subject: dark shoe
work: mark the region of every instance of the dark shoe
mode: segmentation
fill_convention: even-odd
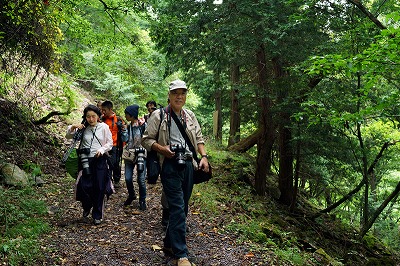
[[[139,201],[139,210],[142,210],[143,211],[147,209],[146,202],[145,201],[141,201],[140,203]]]
[[[95,224],[93,225],[100,225],[102,221],[100,220],[102,219],[94,219],[93,223]]]
[[[87,218],[89,216],[90,212],[90,210],[83,210],[83,218]]]
[[[163,247],[162,251],[163,251],[165,256],[172,256],[170,257],[174,256],[174,255],[173,251],[171,247]]]
[[[133,201],[134,200],[136,199],[136,196],[132,197],[128,197],[126,201],[124,202],[124,206],[129,206]]]

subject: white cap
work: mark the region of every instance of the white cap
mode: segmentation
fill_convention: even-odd
[[[187,91],[187,87],[185,82],[181,80],[175,80],[171,82],[169,86],[169,91],[175,90],[178,89],[186,89]]]

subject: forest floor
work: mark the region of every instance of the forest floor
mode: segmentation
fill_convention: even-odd
[[[58,123],[61,132],[46,132],[43,127],[37,127],[25,122],[17,106],[0,98],[0,119],[3,125],[0,129],[0,150],[7,159],[20,166],[30,162],[40,165],[44,174],[40,177],[46,182],[43,186],[37,188],[38,197],[45,201],[48,207],[48,213],[45,217],[46,221],[52,226],[52,230],[42,238],[40,243],[44,256],[40,265],[170,265],[174,265],[174,260],[162,252],[164,232],[161,223],[161,187],[160,180],[154,185],[147,185],[147,210],[139,212],[137,199],[130,207],[124,207],[123,203],[127,197],[127,191],[122,177],[120,186],[106,203],[104,219],[100,225],[94,226],[91,219],[83,219],[80,202],[74,201],[74,179],[66,175],[65,170],[59,167],[60,159],[65,148],[56,148],[53,144],[65,146],[64,139],[62,135],[66,128],[66,124]],[[236,243],[237,236],[220,232],[214,225],[201,218],[198,211],[192,205],[188,217],[188,226],[187,243],[192,261],[198,265],[265,265],[261,256],[251,253],[246,245]],[[138,196],[138,187],[135,181],[135,188]],[[263,254],[264,259],[269,255]],[[273,265],[285,265],[281,263]]]
[[[65,181],[58,183],[57,189],[54,185],[51,193],[44,187],[43,193],[49,193],[47,197],[50,213],[49,219],[54,230],[42,240],[42,246],[45,247],[46,258],[42,265],[174,265],[174,260],[162,252],[164,232],[161,223],[161,205],[160,201],[161,189],[160,181],[154,185],[147,185],[147,210],[141,212],[138,208],[138,200],[134,201],[130,207],[123,207],[127,194],[125,186],[119,187],[106,203],[104,222],[97,226],[92,224],[92,219],[82,218],[82,209],[79,203],[74,200],[73,181],[65,188]],[[261,260],[257,259],[257,255],[249,252],[249,248],[244,245],[236,245],[235,236],[218,233],[217,229],[200,218],[192,208],[188,216],[188,223],[189,231],[187,235],[187,242],[190,255],[197,265],[264,265]],[[55,180],[52,185],[57,184]]]
[[[65,124],[59,122],[57,132],[50,132],[43,127],[33,125],[25,120],[21,111],[13,104],[0,98],[0,120],[3,124],[0,128],[0,151],[1,159],[22,166],[28,161],[41,166],[45,184],[37,188],[38,197],[47,203],[49,213],[44,218],[51,226],[51,231],[40,240],[40,246],[44,256],[37,265],[137,265],[175,265],[173,259],[162,252],[164,232],[161,223],[161,188],[160,179],[156,185],[147,185],[147,211],[139,211],[137,200],[129,208],[122,205],[128,195],[124,181],[106,203],[104,222],[97,226],[93,225],[91,219],[83,219],[80,203],[74,200],[74,179],[67,176],[64,169],[59,166],[60,159],[65,149],[65,139],[62,135],[66,128]],[[307,203],[300,200],[296,215],[289,214],[275,202],[267,207],[271,210],[270,217],[275,221],[270,228],[263,228],[264,232],[277,249],[261,245],[254,249],[256,243],[238,241],[244,239],[238,234],[221,228],[244,210],[236,207],[227,207],[208,221],[194,203],[190,204],[187,240],[190,257],[195,264],[205,266],[230,265],[293,265],[273,251],[278,249],[290,252],[291,247],[302,249],[310,258],[305,265],[367,265],[399,265],[398,257],[384,247],[372,245],[369,247],[359,240],[356,231],[343,226],[338,219],[328,215],[317,219],[308,219],[307,216],[314,212]],[[342,260],[344,264],[338,263],[328,256],[324,250]],[[228,186],[232,179],[228,178],[221,181],[220,186]],[[230,195],[227,195],[225,205],[229,205]],[[137,182],[135,188],[138,195]],[[253,197],[248,195],[249,201]]]

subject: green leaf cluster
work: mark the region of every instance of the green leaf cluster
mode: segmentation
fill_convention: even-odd
[[[29,61],[31,61],[47,69],[57,70],[57,63],[59,56],[57,48],[57,43],[62,39],[62,34],[58,26],[59,10],[51,6],[47,6],[41,1],[26,0],[24,1],[1,1],[0,6],[0,53],[3,59],[3,68],[6,61],[6,65],[12,65],[12,63],[7,61],[8,55],[16,55],[24,57]],[[54,1],[55,5],[59,1]]]

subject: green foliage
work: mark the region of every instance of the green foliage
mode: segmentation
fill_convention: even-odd
[[[280,249],[276,251],[277,256],[282,260],[286,262],[290,262],[294,264],[295,265],[308,265],[308,262],[306,257],[305,259],[298,248],[287,248],[285,249]]]
[[[42,234],[49,232],[50,228],[49,224],[43,220],[43,216],[47,213],[47,209],[43,201],[39,200],[35,190],[31,188],[27,188],[23,190],[5,189],[0,189],[0,200],[2,203],[0,206],[0,229],[0,256],[7,265],[34,265],[37,260],[42,256],[42,254],[38,240]]]
[[[310,253],[300,250],[301,244],[299,244],[298,237],[304,240],[304,236],[297,235],[291,231],[290,222],[287,222],[288,218],[285,214],[279,212],[274,202],[267,197],[264,198],[254,195],[252,187],[248,183],[244,182],[242,169],[253,161],[243,154],[233,154],[215,147],[213,143],[207,143],[207,151],[210,155],[210,162],[217,167],[214,168],[214,178],[207,183],[203,184],[195,185],[191,201],[191,210],[193,215],[199,215],[207,221],[207,226],[211,227],[213,231],[221,231],[227,234],[238,236],[237,245],[245,244],[251,247],[249,252],[266,255],[266,263],[276,262],[277,265],[288,263],[295,265],[310,265],[310,261],[315,265],[325,265],[323,264],[318,264]]]
[[[108,10],[100,1],[91,0],[89,1],[66,1],[62,3],[66,15],[61,25],[65,38],[62,44],[63,55],[65,56],[64,66],[88,89],[94,92],[94,97],[102,100],[109,99],[115,104],[117,113],[122,113],[127,104],[137,103],[142,106],[149,100],[156,100],[164,105],[166,101],[166,85],[163,81],[164,64],[164,56],[155,50],[146,30],[146,22],[140,15],[142,11],[141,7],[129,4],[125,1],[107,1]]]
[[[23,238],[19,237],[15,239],[11,239],[3,244],[2,242],[0,246],[0,250],[1,256],[3,261],[7,261],[9,266],[28,265],[35,265],[38,261],[43,255],[37,240],[32,238]]]
[[[376,239],[373,235],[369,234],[367,234],[363,237],[363,241],[365,241],[365,242],[369,248],[373,248],[374,247],[376,243]]]
[[[79,100],[77,90],[73,88],[73,83],[70,77],[65,74],[56,76],[48,73],[37,67],[20,66],[17,72],[7,72],[7,70],[0,70],[0,78],[4,78],[1,81],[4,87],[4,92],[1,96],[12,102],[16,103],[22,112],[18,114],[18,119],[25,121],[35,121],[45,116],[52,111],[58,111],[64,113],[68,113],[75,109]],[[9,60],[14,60],[15,58],[9,56]],[[31,78],[30,81],[26,79]]]
[[[32,177],[40,176],[42,173],[42,171],[40,165],[37,164],[30,161],[26,161],[23,166],[24,170],[30,173],[31,173]]]
[[[247,217],[244,215],[238,215],[233,219],[229,223],[225,228],[229,231],[234,232],[235,234],[240,236],[239,241],[251,241],[257,243],[263,243],[268,242],[268,236],[263,232],[262,227],[258,220]]]
[[[106,72],[105,75],[105,79],[96,83],[96,90],[100,92],[99,94],[103,96],[106,99],[118,99],[121,104],[127,105],[131,102],[136,102],[140,95],[135,94],[132,90],[133,86],[129,85],[128,81],[124,80],[119,76],[111,74]]]
[[[317,86],[308,89],[306,99],[300,103],[301,111],[292,116],[304,127],[301,131],[302,154],[311,154],[302,158],[304,166],[303,173],[308,172],[310,177],[305,188],[310,195],[318,195],[312,201],[328,205],[338,200],[349,192],[366,177],[369,181],[369,190],[362,190],[343,204],[341,210],[337,210],[336,215],[349,222],[360,220],[363,214],[359,211],[361,205],[364,212],[369,211],[369,218],[394,189],[398,182],[389,177],[398,171],[397,161],[398,157],[398,101],[399,95],[397,83],[400,71],[396,62],[398,58],[399,36],[398,27],[394,26],[397,22],[392,20],[393,12],[398,7],[389,8],[389,3],[385,7],[375,6],[386,13],[381,15],[383,20],[388,13],[388,29],[380,31],[371,23],[365,21],[363,16],[355,16],[349,21],[348,28],[332,38],[332,45],[337,47],[336,52],[316,54],[310,57],[305,71],[309,76],[320,80]],[[397,204],[393,203],[393,209],[397,210]],[[369,191],[368,195],[361,194]],[[363,201],[367,198],[368,202]]]
[[[0,41],[1,45],[0,52],[4,64],[4,59],[12,54],[24,56],[41,66],[47,69],[57,69],[54,64],[58,59],[57,42],[61,39],[62,35],[57,22],[59,15],[58,9],[54,7],[58,1],[53,1],[51,6],[45,6],[42,1],[33,1],[2,1],[0,5],[0,23],[1,35]],[[12,64],[9,64],[9,67],[13,68]]]

